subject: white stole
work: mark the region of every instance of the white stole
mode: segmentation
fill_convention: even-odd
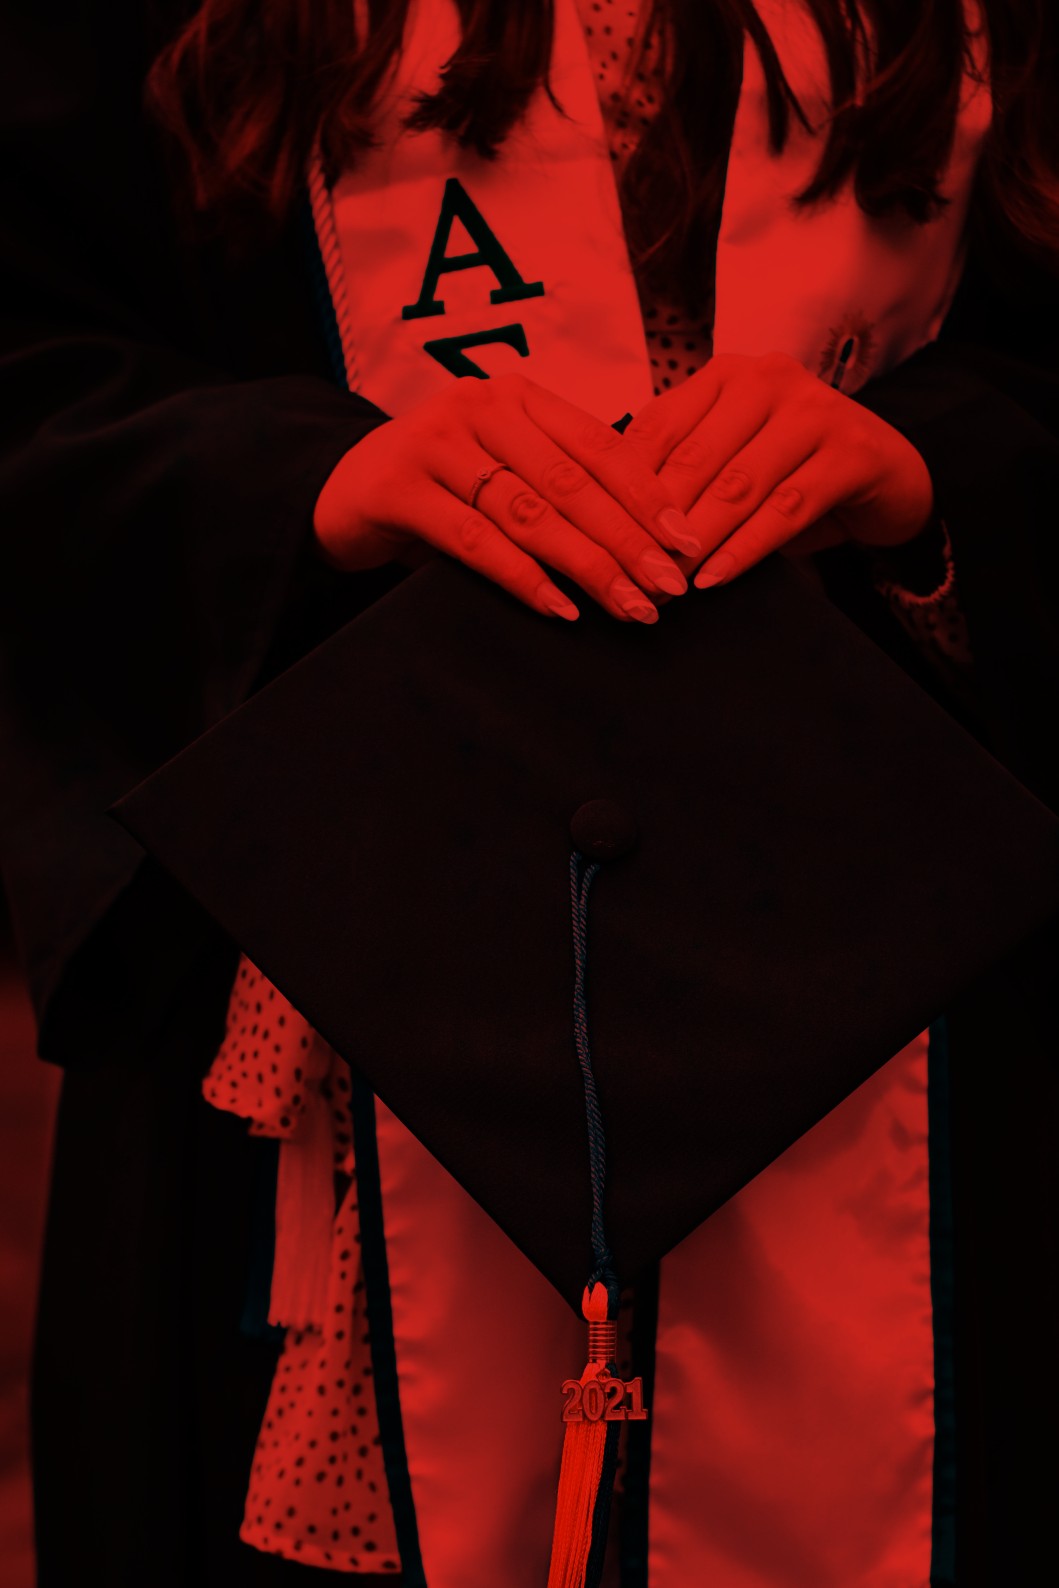
[[[339,325],[349,384],[393,416],[443,388],[457,372],[520,372],[608,421],[637,408],[651,397],[650,366],[595,85],[574,0],[557,0],[552,80],[562,116],[542,90],[493,162],[457,147],[434,131],[409,136],[401,127],[413,90],[433,87],[459,36],[451,0],[412,0],[405,51],[379,109],[378,143],[328,192],[317,165],[310,183],[316,222]],[[850,392],[936,336],[959,280],[966,214],[977,157],[990,119],[990,93],[967,77],[952,156],[943,184],[950,203],[926,226],[865,216],[848,188],[835,199],[802,209],[792,202],[813,172],[822,142],[793,119],[787,148],[779,159],[770,155],[763,71],[755,49],[747,47],[727,175],[716,257],[715,351],[750,353],[784,351]],[[758,8],[813,126],[823,128],[827,111],[827,73],[821,43],[801,5],[788,0],[760,0]],[[461,255],[478,262],[452,268]]]

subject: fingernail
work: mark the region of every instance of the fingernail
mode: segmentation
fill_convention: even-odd
[[[735,564],[731,555],[726,553],[718,553],[705,563],[695,576],[694,581],[695,586],[701,589],[713,587],[726,582],[734,570]]]
[[[675,508],[666,508],[658,515],[657,524],[663,535],[672,546],[687,555],[696,556],[701,555],[704,548],[702,543],[691,530],[685,515]]]
[[[655,623],[658,618],[657,609],[646,599],[641,591],[629,581],[624,579],[616,579],[611,586],[611,593],[625,614],[643,623]]]
[[[569,621],[576,620],[579,616],[579,609],[558,590],[549,591],[544,594],[542,602],[547,612]]]
[[[638,560],[637,566],[657,588],[671,595],[681,595],[687,590],[687,580],[683,574],[662,551],[652,548],[642,554]]]

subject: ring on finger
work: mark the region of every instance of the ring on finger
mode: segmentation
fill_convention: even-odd
[[[474,508],[478,496],[484,485],[498,473],[511,467],[502,461],[478,470],[475,476],[467,502],[470,507]]]

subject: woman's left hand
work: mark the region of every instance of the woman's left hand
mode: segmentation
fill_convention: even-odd
[[[774,551],[812,552],[849,538],[874,546],[892,546],[910,540],[927,525],[933,510],[933,486],[925,462],[909,441],[882,420],[815,377],[794,359],[780,353],[757,356],[716,355],[699,373],[645,405],[625,431],[626,441],[643,452],[707,549],[694,583],[702,587],[728,582]]]

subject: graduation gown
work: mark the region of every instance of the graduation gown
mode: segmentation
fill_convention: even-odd
[[[199,1081],[219,1038],[234,952],[103,814],[108,805],[292,658],[376,596],[397,573],[338,578],[314,563],[308,536],[315,496],[337,458],[383,416],[333,385],[314,301],[313,260],[300,219],[241,259],[178,233],[164,152],[140,110],[143,70],[175,19],[165,8],[118,5],[87,21],[76,6],[52,7],[46,22],[5,20],[6,192],[2,212],[5,411],[14,416],[0,466],[4,502],[4,873],[40,1021],[42,1055],[67,1066],[41,1306],[35,1415],[42,1581],[263,1582],[305,1570],[256,1556],[235,1541],[246,1469],[273,1362],[270,1346],[238,1332],[246,1281],[229,1256],[247,1250],[265,1149],[196,1105]],[[1052,1482],[1035,1449],[1059,1402],[1051,1338],[1056,1314],[1055,1171],[1049,1144],[1055,1085],[1038,942],[951,1011],[959,1584],[1033,1581],[1049,1564]],[[858,394],[923,452],[949,523],[974,653],[980,736],[1053,807],[1059,797],[1050,743],[1059,659],[1049,601],[1056,569],[1045,507],[1059,477],[1055,359],[1047,272],[984,252],[972,261],[940,341]],[[835,593],[896,655],[909,653],[848,555],[831,560]]]

